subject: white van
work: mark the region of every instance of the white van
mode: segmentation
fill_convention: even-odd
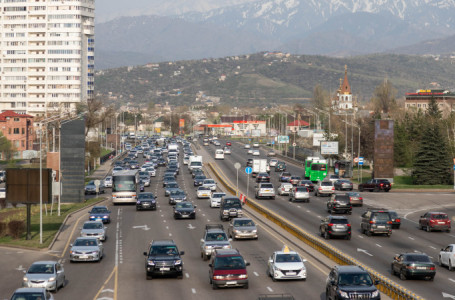
[[[216,149],[215,152],[215,159],[223,159],[224,161],[224,150],[220,149]]]

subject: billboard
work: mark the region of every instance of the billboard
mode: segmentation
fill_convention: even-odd
[[[285,143],[289,143],[289,136],[278,136],[278,143],[282,144]]]
[[[40,204],[40,168],[30,169],[22,169],[8,168],[6,171],[6,198],[7,202],[17,204]],[[52,187],[52,169],[42,168],[42,197],[43,203],[51,203]]]
[[[261,135],[261,130],[254,129],[250,132],[253,134],[250,134],[254,137],[260,137]]]
[[[336,154],[334,155],[338,154],[338,142],[336,141],[321,141],[320,143],[321,149],[321,153],[322,155],[327,154],[327,155]]]
[[[325,140],[324,135],[324,133],[313,133],[313,146],[318,147],[322,144],[320,143]]]
[[[394,150],[394,120],[376,120],[375,123],[374,155],[374,178],[387,178],[393,180],[394,172]]]
[[[183,119],[179,119],[179,128],[184,128],[185,124],[185,120]]]

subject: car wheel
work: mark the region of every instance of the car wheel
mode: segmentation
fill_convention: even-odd
[[[363,187],[359,187],[358,190],[359,188],[359,192],[363,192],[364,191]]]
[[[428,224],[426,227],[426,231],[429,232],[431,232],[431,228]]]
[[[324,233],[324,237],[326,240],[330,239],[330,236],[328,232],[326,230]]]
[[[446,230],[447,233],[450,233],[451,231],[450,227],[449,229]]]
[[[452,263],[450,259],[448,262],[448,269],[449,271],[453,271],[454,270],[454,266],[453,268]]]
[[[369,237],[371,237],[372,236],[372,232],[369,230],[364,230],[366,231],[366,235]]]
[[[351,234],[348,234],[346,237],[347,240],[351,240]]]
[[[66,279],[67,278],[63,277],[63,280],[61,285],[60,288],[64,288],[66,285]]]
[[[405,273],[404,275],[404,271],[401,271],[400,274],[400,279],[402,280],[406,280],[407,279]]]
[[[146,280],[152,280],[152,276],[151,275],[147,273],[146,276]]]
[[[207,261],[208,260],[208,256],[204,253],[202,253],[202,257],[204,261]]]
[[[326,295],[325,299],[327,300],[331,300],[328,292],[328,289],[326,289],[325,297]]]
[[[177,279],[183,279],[183,275],[184,274],[180,273],[177,275]]]
[[[213,281],[212,283],[212,289],[214,290],[218,289],[218,287]]]
[[[423,226],[419,223],[419,230],[423,230]]]
[[[388,234],[387,232],[387,237],[391,237],[392,233],[393,232],[389,232]]]

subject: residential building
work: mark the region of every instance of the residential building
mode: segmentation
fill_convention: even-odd
[[[405,106],[406,110],[420,110],[425,111],[428,109],[428,105],[432,98],[434,98],[444,116],[446,116],[451,113],[455,111],[455,93],[451,92],[447,90],[439,89],[435,89],[431,90],[418,90],[414,93],[405,93]]]
[[[46,116],[47,112],[64,111],[71,111],[76,108],[76,104],[85,101],[93,97],[94,87],[94,13],[95,7],[94,0],[9,0],[1,2],[0,29],[0,69],[0,111],[13,110],[18,113],[36,116]]]
[[[0,129],[4,137],[11,142],[11,144],[15,153],[15,157],[22,158],[22,153],[26,150],[33,150],[34,133],[33,120],[33,116],[25,114],[19,114],[11,110],[0,113]]]
[[[308,128],[309,127],[309,123],[302,120],[296,120],[287,124],[287,130],[293,133],[297,132],[304,128]]]

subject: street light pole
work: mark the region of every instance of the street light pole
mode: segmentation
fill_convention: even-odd
[[[40,244],[44,243],[43,242],[43,223],[42,208],[43,204],[42,193],[42,123],[40,123]]]

